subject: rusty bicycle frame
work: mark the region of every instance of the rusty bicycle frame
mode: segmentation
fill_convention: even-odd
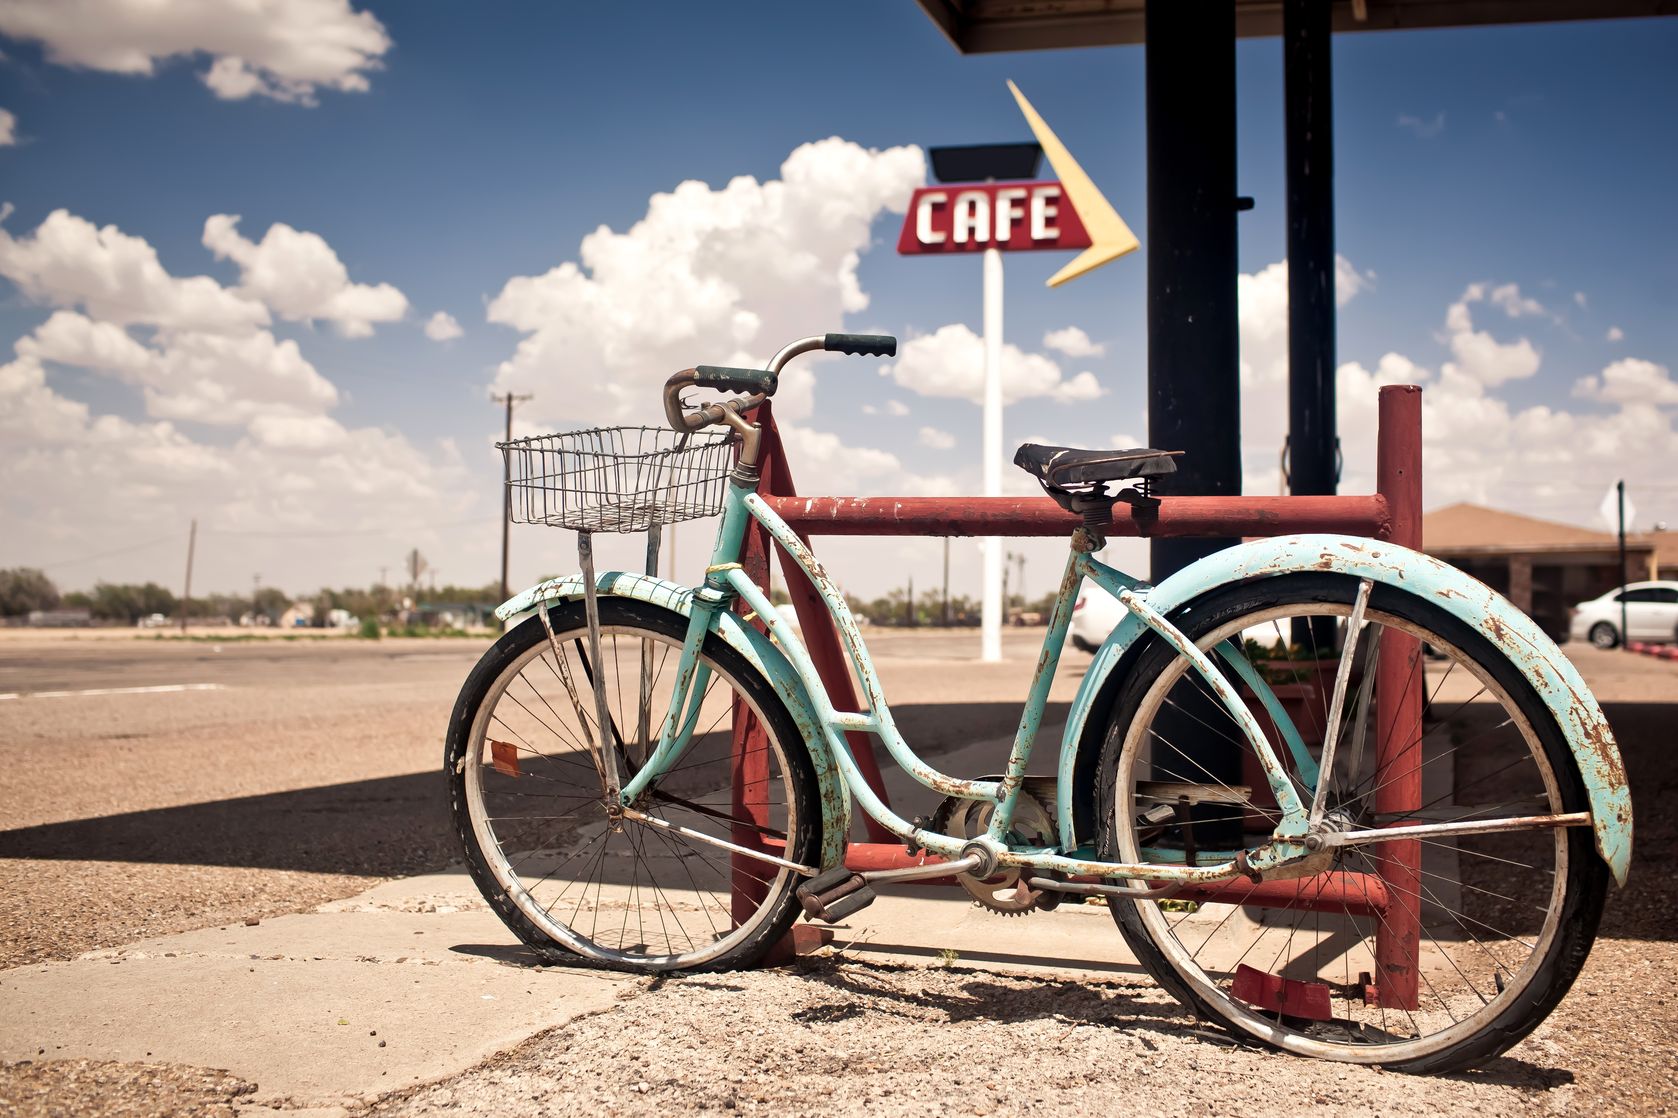
[[[1072,884],[1070,890],[1147,894],[1149,882],[1249,904],[1275,900],[1345,902],[1350,874],[1299,872],[1335,847],[1385,841],[1376,891],[1360,881],[1366,904],[1387,915],[1376,951],[1385,997],[1413,1002],[1419,844],[1429,838],[1521,828],[1589,826],[1616,879],[1624,880],[1630,840],[1630,802],[1608,727],[1577,675],[1523,614],[1465,575],[1403,546],[1338,535],[1294,535],[1254,541],[1210,556],[1153,588],[1091,557],[1103,539],[1071,516],[1050,519],[1073,529],[1070,553],[1004,775],[998,780],[957,778],[940,772],[919,758],[897,730],[855,619],[800,532],[820,527],[822,512],[838,523],[864,499],[800,499],[759,493],[764,451],[780,450],[766,399],[785,360],[823,345],[820,337],[786,346],[766,371],[712,370],[750,378],[759,395],[683,416],[678,391],[695,382],[694,369],[672,378],[665,399],[673,427],[728,424],[741,438],[704,584],[692,590],[650,578],[626,585],[616,572],[597,575],[582,539],[583,576],[534,586],[496,611],[506,619],[558,598],[584,598],[593,641],[598,639],[597,594],[627,592],[681,600],[689,619],[670,706],[651,757],[621,784],[613,750],[604,741],[594,749],[608,798],[626,819],[674,828],[637,810],[641,798],[682,756],[708,676],[698,650],[709,633],[737,634],[736,607],[774,640],[749,645],[799,726],[821,782],[824,839],[822,865],[799,865],[760,838],[733,842],[684,830],[687,837],[812,877],[846,863],[875,880],[914,880],[1018,866]],[[1336,714],[1344,700],[1362,612],[1374,584],[1390,584],[1432,595],[1455,613],[1519,638],[1509,655],[1551,705],[1568,736],[1592,801],[1589,812],[1389,826],[1367,832],[1323,827],[1327,783],[1309,775],[1330,769],[1337,740],[1331,730],[1320,761],[1311,757],[1271,690],[1232,641],[1202,651],[1169,621],[1169,613],[1191,597],[1231,582],[1300,570],[1336,571],[1358,579],[1358,591],[1332,694]],[[1208,852],[1213,864],[1102,861],[1088,856],[1073,817],[1075,764],[1097,690],[1126,649],[1150,633],[1170,643],[1192,666],[1248,739],[1282,815],[1267,842],[1242,851]],[[1009,832],[1079,588],[1086,578],[1116,596],[1128,616],[1098,653],[1069,714],[1055,791],[1058,842],[1033,848],[1011,844]],[[986,832],[974,838],[944,834],[897,816],[882,795],[871,753],[852,745],[875,737],[915,781],[946,796],[995,804]],[[1419,516],[1419,438],[1395,454],[1387,436],[1405,418],[1419,419],[1419,389],[1382,389],[1382,487],[1369,510],[1386,515],[1385,534],[1415,537]],[[1419,719],[1420,696],[1405,684],[1420,667],[1419,641],[1387,631],[1374,685],[1377,720],[1388,727],[1407,713]],[[1240,531],[1256,521],[1273,532],[1283,523],[1273,504],[1285,500],[1302,514],[1309,500],[1318,522],[1354,519],[1346,505],[1369,498],[1243,498],[1203,519]],[[1392,775],[1375,807],[1382,812],[1414,811],[1420,796],[1420,750],[1382,737],[1376,748]],[[815,656],[771,603],[763,585],[770,540],[781,550],[805,633],[814,633]],[[1231,667],[1281,731],[1282,744],[1312,788],[1298,789],[1248,705],[1212,661],[1215,656]],[[847,857],[844,838],[853,801],[861,807],[875,838],[897,838],[897,857]],[[860,701],[837,681],[833,654],[840,649],[863,687]],[[1212,499],[1166,498],[1155,526],[1170,526],[1180,508]],[[757,777],[737,770],[736,787]]]

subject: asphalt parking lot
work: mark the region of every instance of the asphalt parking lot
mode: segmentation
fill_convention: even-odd
[[[8,764],[0,807],[0,971],[154,937],[303,913],[394,879],[439,870],[454,860],[438,774],[444,723],[457,688],[484,645],[476,640],[193,641],[20,635],[0,636],[0,736]],[[1678,964],[1673,858],[1678,856],[1678,760],[1670,727],[1678,702],[1678,664],[1569,646],[1619,734],[1638,807],[1638,844],[1630,888],[1612,897],[1597,949],[1575,992],[1547,1026],[1502,1062],[1482,1094],[1442,1085],[1438,1096],[1404,1096],[1413,1106],[1519,1113],[1522,1107],[1660,1113],[1678,1096],[1678,997],[1670,993]],[[910,740],[933,755],[1007,734],[1017,716],[1040,631],[1010,631],[1005,664],[975,662],[976,633],[870,633],[893,707]],[[983,972],[905,971],[844,962],[817,982],[875,1025],[834,1036],[882,1066],[903,1045],[1000,1043],[1009,1008],[974,1009],[967,991]],[[700,1028],[690,1040],[718,1068],[735,1041],[802,1011],[811,975],[766,972],[738,980],[753,996],[728,1002],[713,985],[661,993],[638,1011],[692,1033],[697,1013],[730,1022],[724,1033]],[[587,1049],[591,1026],[560,1029],[461,1079],[458,1097],[491,1114],[513,1103],[499,1086],[510,1074],[539,1080],[566,1051],[605,1077],[640,1074],[621,1052]],[[1348,1110],[1380,1109],[1384,1089],[1363,1073],[1302,1071],[1299,1062],[1266,1057],[1231,1071],[1303,1085],[1307,1078]],[[1212,1052],[1169,1007],[1120,984],[1099,996],[1135,998],[1141,1037],[1170,1037],[1158,1058],[1181,1072]],[[880,1085],[900,1103],[984,1112],[1010,1097],[1006,1089],[979,1096],[952,1089],[941,1057],[920,1078],[900,1070]],[[109,1091],[113,1073],[44,1062],[0,1082],[0,1097],[21,1098],[19,1083],[47,1084],[60,1100]],[[1057,1017],[1062,978],[1008,979],[1034,1009],[1031,1027],[1059,1033],[1099,1023],[1095,1002]],[[209,1099],[237,1105],[239,1094],[191,1093],[205,1073],[173,1070],[147,1098],[154,1113],[204,1113]],[[595,1101],[627,1114],[726,1104],[725,1096],[665,1086],[640,1098]],[[844,1113],[859,1099],[800,1107],[797,1099],[760,1085],[736,1099],[772,1108]],[[1088,657],[1069,652],[1052,696],[1049,724],[1058,724]],[[378,1104],[393,1113],[444,1111],[446,1084]],[[1101,1034],[1095,1049],[1154,1060],[1133,1038]],[[1080,1095],[1069,1086],[1044,1104],[1070,1107]],[[1247,1112],[1269,1111],[1259,1090]],[[1081,1061],[1068,1051],[1050,1063]]]
[[[119,634],[29,636],[13,631],[0,640],[0,696],[0,735],[8,754],[7,792],[0,816],[0,966],[64,957],[146,936],[298,910],[358,891],[371,880],[438,869],[456,857],[442,800],[442,738],[455,694],[489,639],[311,639],[183,640]],[[976,632],[871,633],[871,646],[905,733],[930,755],[1011,732],[1042,632],[1009,631],[1004,664],[976,663]],[[1059,725],[1087,657],[1067,654],[1046,725]]]

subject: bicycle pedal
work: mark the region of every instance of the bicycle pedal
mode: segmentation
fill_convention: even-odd
[[[797,888],[796,894],[808,919],[834,923],[870,905],[877,897],[863,876],[843,866],[839,866],[813,878]]]

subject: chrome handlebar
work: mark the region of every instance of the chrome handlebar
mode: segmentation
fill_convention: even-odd
[[[775,391],[775,378],[793,358],[814,351],[841,352],[874,356],[894,356],[896,351],[896,339],[891,336],[830,334],[802,338],[790,343],[777,352],[763,371],[751,380],[761,381],[764,371],[769,375],[770,387],[764,391],[753,392],[733,400],[708,403],[692,411],[686,410],[681,397],[682,390],[705,381],[715,384],[720,381],[727,382],[727,371],[703,366],[683,370],[668,377],[663,394],[665,415],[672,428],[680,432],[691,432],[723,422],[739,427],[739,417],[763,404]],[[754,371],[740,370],[743,375]]]

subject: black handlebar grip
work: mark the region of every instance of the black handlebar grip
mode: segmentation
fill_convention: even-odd
[[[777,386],[777,376],[770,371],[701,365],[696,368],[693,384],[707,388],[744,393],[760,393],[766,396],[773,396]]]
[[[897,348],[897,339],[891,336],[843,334],[829,333],[824,336],[824,351],[876,357],[888,357],[895,356]]]

